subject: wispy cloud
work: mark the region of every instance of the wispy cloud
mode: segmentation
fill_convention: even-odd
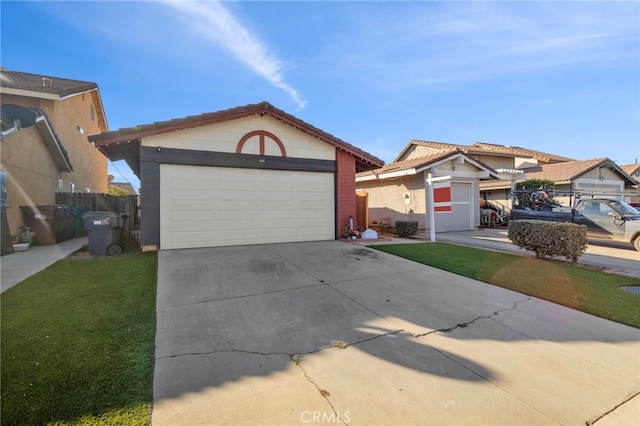
[[[287,93],[297,104],[300,108],[304,108],[306,103],[299,92],[285,81],[282,73],[283,63],[274,55],[270,53],[268,47],[255,35],[248,29],[226,8],[218,1],[199,2],[191,0],[165,1],[167,5],[178,11],[184,18],[188,19],[189,26],[197,28],[199,35],[203,38],[212,40],[224,47],[227,51],[240,61],[244,63],[257,74],[263,77],[271,84]]]
[[[448,83],[494,79],[515,73],[536,72],[548,69],[566,69],[587,64],[605,66],[622,61],[638,61],[638,4],[613,2],[599,3],[578,2],[560,3],[457,2],[445,3],[413,3],[400,10],[386,9],[382,6],[377,12],[359,15],[350,22],[352,28],[326,53],[330,61],[343,65],[339,70],[349,75],[355,70],[367,72],[362,75],[375,84],[392,90],[420,86],[439,86]]]

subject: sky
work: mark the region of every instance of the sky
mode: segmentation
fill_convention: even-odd
[[[466,145],[482,142],[517,146],[581,160],[607,157],[622,166],[640,161],[640,1],[444,1],[136,1],[1,1],[0,6],[0,65],[11,70],[95,82],[99,87],[110,131],[265,101],[390,163],[412,139]],[[116,181],[140,184],[122,160],[108,166]]]

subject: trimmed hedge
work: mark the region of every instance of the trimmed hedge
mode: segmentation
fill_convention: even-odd
[[[536,220],[527,220],[511,220],[508,225],[508,238],[517,246],[529,251],[534,251],[537,257],[552,256],[562,256],[574,262],[583,254],[587,247],[587,227],[584,225],[579,225],[571,223]]]
[[[405,237],[417,234],[418,228],[418,221],[396,221],[395,223],[396,233],[401,237]]]

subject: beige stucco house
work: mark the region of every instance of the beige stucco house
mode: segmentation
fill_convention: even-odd
[[[518,182],[530,179],[547,179],[555,182],[556,198],[563,204],[568,206],[573,204],[576,192],[583,196],[604,196],[629,201],[633,200],[634,187],[639,183],[631,174],[608,158],[600,158],[588,160],[577,160],[540,151],[514,146],[476,142],[471,145],[460,145],[428,141],[412,140],[400,154],[399,158],[411,152],[415,155],[443,152],[454,148],[460,150],[470,157],[481,162],[497,172],[502,179],[486,179],[479,182],[479,198],[488,201],[496,207],[507,210],[511,208],[513,203],[513,192]],[[626,165],[631,173],[639,169]]]
[[[394,221],[418,221],[419,232],[424,232],[430,228],[431,219],[430,214],[431,209],[429,197],[430,191],[428,180],[431,176],[434,193],[433,204],[435,232],[472,230],[479,226],[480,218],[479,193],[481,181],[501,179],[499,173],[480,161],[471,157],[455,146],[448,149],[426,150],[412,140],[394,162],[374,170],[356,174],[356,187],[359,194],[366,194],[368,215],[366,226],[359,223],[358,226],[375,228],[381,224],[388,223],[393,227]]]
[[[91,192],[106,193],[108,184],[107,158],[87,140],[87,135],[108,131],[108,127],[99,90],[96,83],[7,70],[2,68],[0,72],[0,92],[2,108],[2,120],[1,163],[0,168],[5,184],[2,192],[7,194],[4,203],[9,235],[2,235],[2,239],[17,237],[23,222],[20,206],[38,206],[55,204],[55,192]],[[18,123],[15,119],[16,115],[25,114]]]
[[[90,140],[113,160],[125,160],[141,181],[141,224],[140,243],[144,251],[305,241],[332,240],[341,237],[341,230],[356,213],[355,173],[383,166],[382,160],[266,102],[233,108],[107,132],[90,136]]]

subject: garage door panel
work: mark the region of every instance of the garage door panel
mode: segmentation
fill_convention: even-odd
[[[165,165],[160,166],[160,193],[161,249],[271,243],[297,241],[329,240],[334,238],[335,220],[334,197],[334,178],[333,173],[302,172]]]
[[[173,236],[175,244],[186,244],[184,243],[192,244],[196,244],[199,242],[203,243],[209,240],[213,234],[213,231],[205,231],[199,230],[197,231],[184,231],[177,233]]]
[[[174,189],[201,189],[206,190],[211,188],[210,181],[206,179],[199,179],[195,177],[192,179],[183,179],[177,178],[171,182],[171,187]]]
[[[242,221],[250,220],[254,221],[260,218],[259,214],[255,210],[222,209],[218,209],[215,216],[217,220],[226,223],[230,224],[233,220],[244,220]]]
[[[194,189],[171,189],[171,195],[172,199],[178,201],[178,200],[187,201],[204,201],[209,200],[213,197],[211,191],[205,191]]]
[[[174,223],[187,222],[185,223],[200,222],[211,222],[216,218],[212,211],[208,210],[177,210],[169,213],[171,215],[171,219]]]

